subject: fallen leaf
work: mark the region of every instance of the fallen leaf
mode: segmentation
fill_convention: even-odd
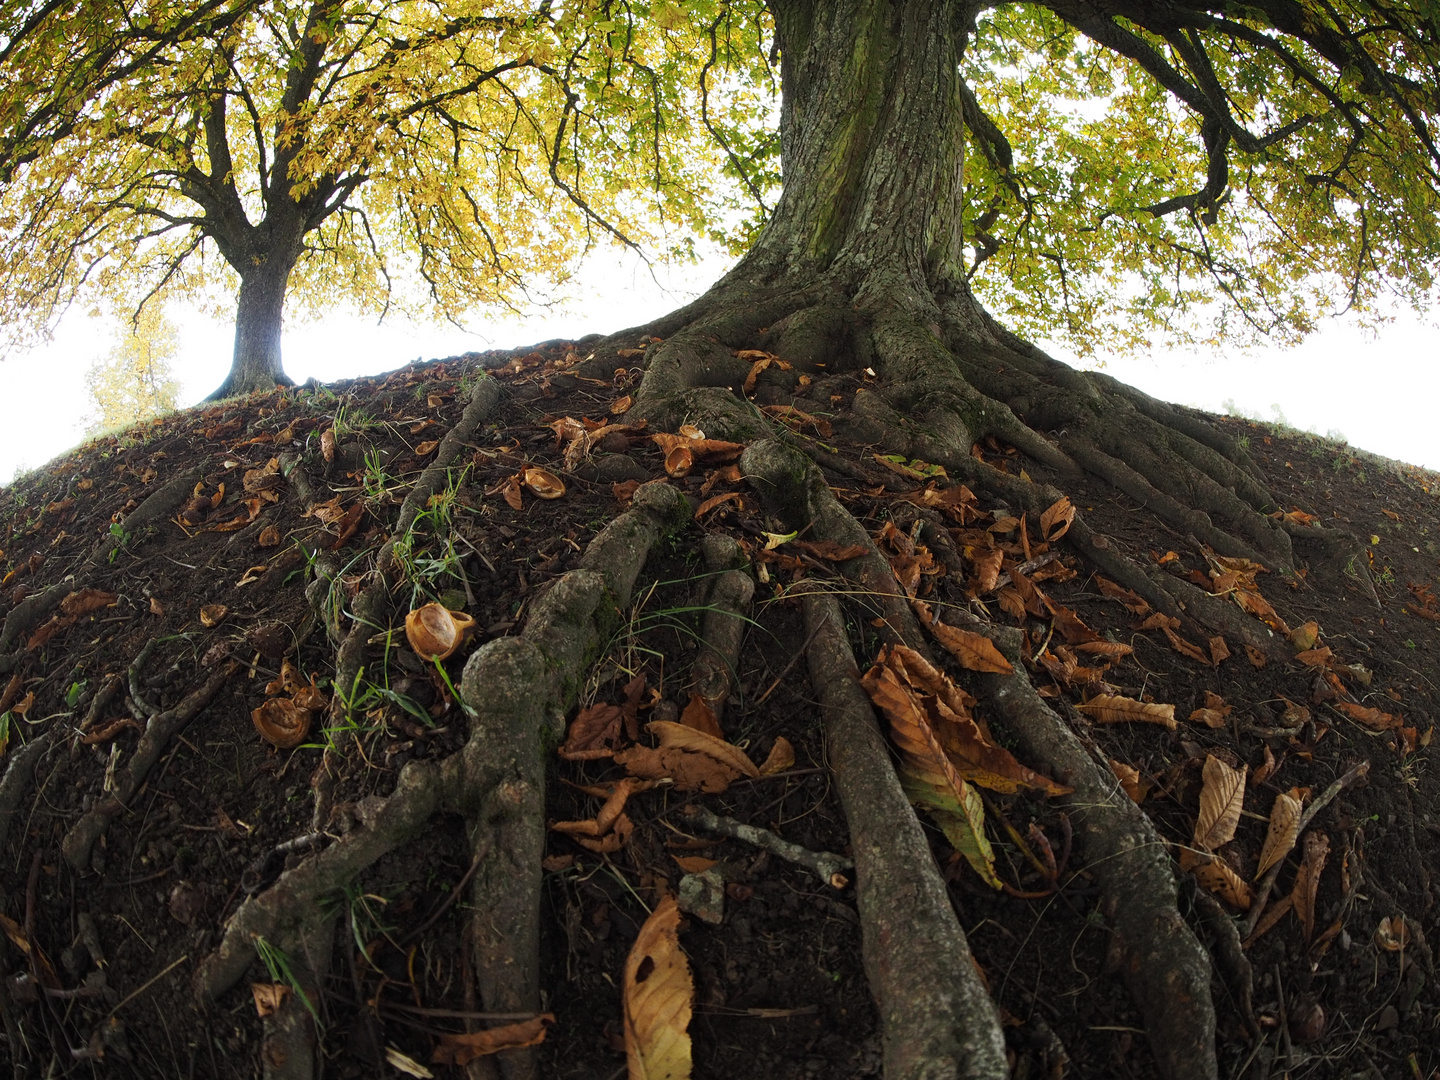
[[[627,958],[623,978],[623,1030],[630,1080],[689,1080],[692,1066],[689,1030],[694,992],[689,964],[677,941],[680,913],[672,896],[663,897],[641,928]]]
[[[322,456],[325,462],[330,463],[334,461],[336,450],[336,438],[333,429],[328,428],[321,433],[320,441]]]
[[[1316,668],[1324,668],[1329,666],[1334,658],[1332,650],[1327,645],[1322,647],[1305,650],[1298,653],[1294,659],[1306,666]]]
[[[1253,902],[1249,885],[1222,859],[1216,856],[1183,848],[1180,857],[1181,868],[1193,875],[1200,886],[1239,910],[1248,910]]]
[[[1304,928],[1304,938],[1308,945],[1313,935],[1315,911],[1314,906],[1320,877],[1328,858],[1329,842],[1327,834],[1312,831],[1306,834],[1304,842],[1304,857],[1291,893],[1294,909]]]
[[[117,603],[117,595],[92,587],[69,593],[60,603],[60,609],[67,617],[78,618]]]
[[[1237,829],[1243,806],[1247,767],[1236,770],[1212,755],[1207,755],[1202,771],[1203,781],[1194,833],[1194,844],[1201,848],[1213,851],[1232,839]]]
[[[1208,642],[1211,664],[1217,667],[1224,660],[1231,656],[1227,643],[1222,635],[1216,635],[1209,638]]]
[[[1257,881],[1273,866],[1285,857],[1294,847],[1299,834],[1300,822],[1303,810],[1301,801],[1297,794],[1298,788],[1277,796],[1270,816],[1267,836],[1261,851],[1254,876]]]
[[[1319,635],[1319,624],[1312,619],[1291,630],[1290,638],[1296,649],[1302,652],[1312,649],[1315,645]]]
[[[736,770],[741,774],[753,778],[759,775],[759,770],[740,748],[716,736],[680,723],[665,721],[654,721],[646,725],[646,730],[657,736],[661,749],[679,749],[706,755]]]
[[[698,520],[712,509],[727,502],[735,502],[738,509],[744,509],[744,503],[742,494],[738,492],[731,492],[725,494],[714,496],[703,501],[695,511],[694,518]]]
[[[1069,498],[1063,496],[1042,513],[1040,520],[1041,538],[1050,543],[1057,541],[1067,533],[1076,515],[1076,511]]]
[[[702,873],[718,864],[717,860],[696,856],[672,856],[677,864],[687,873]]]
[[[949,626],[933,619],[928,624],[928,629],[948,652],[967,670],[990,673],[1009,674],[1013,672],[1013,666],[999,651],[992,641],[985,635]]]
[[[1400,726],[1400,721],[1393,715],[1374,708],[1340,700],[1334,702],[1334,707],[1351,719],[1375,730],[1387,730]]]
[[[1174,716],[1174,705],[1147,703],[1117,695],[1100,694],[1077,706],[1080,711],[1101,723],[1143,722],[1161,725],[1172,731],[1178,726]]]
[[[1137,804],[1142,803],[1148,791],[1148,784],[1143,783],[1138,768],[1109,758],[1108,764],[1111,770],[1127,795]]]
[[[441,1034],[431,1057],[432,1063],[464,1066],[477,1058],[502,1051],[534,1046],[544,1041],[547,1025],[554,1024],[554,1014],[546,1013],[534,1018],[476,1032],[455,1034],[449,1033]]]
[[[1201,648],[1177,634],[1174,630],[1167,626],[1163,628],[1163,632],[1174,650],[1200,663],[1208,665],[1212,662],[1210,658]]]
[[[1130,655],[1134,652],[1133,646],[1123,643],[1098,640],[1099,641],[1081,642],[1073,646],[1076,652],[1092,655],[1096,655],[1114,660]]]
[[[281,533],[274,525],[264,526],[257,539],[258,546],[265,548],[277,546],[281,541]]]
[[[283,983],[251,983],[252,995],[258,1016],[264,1018],[275,1014],[282,1006],[291,993],[290,987]]]
[[[163,617],[165,613],[164,607],[157,598],[152,596],[149,601],[149,609],[152,614]]]
[[[694,693],[680,716],[680,723],[719,739],[724,737],[713,709],[700,694]]]
[[[1143,617],[1150,612],[1150,605],[1139,595],[1097,574],[1093,580],[1103,595],[1119,602],[1136,616]]]
[[[508,479],[503,489],[503,498],[512,509],[519,511],[523,509],[523,498],[521,492],[521,476],[517,474]]]
[[[789,740],[782,736],[777,736],[773,744],[770,753],[759,769],[759,776],[764,777],[773,775],[783,772],[793,766],[795,762],[795,755],[793,747]]]
[[[87,733],[78,740],[83,745],[98,745],[109,741],[126,729],[142,730],[138,722],[129,717],[123,717],[104,724]]]
[[[612,403],[609,410],[611,414],[622,414],[628,411],[634,402],[630,395],[625,395]]]

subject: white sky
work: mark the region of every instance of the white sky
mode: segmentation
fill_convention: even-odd
[[[1167,354],[1107,359],[1107,372],[1157,397],[1222,413],[1230,401],[1237,412],[1344,438],[1357,447],[1414,464],[1440,469],[1440,430],[1435,413],[1440,394],[1440,329],[1403,315],[1377,337],[1369,338],[1346,323],[1331,323],[1296,349]],[[477,324],[478,333],[465,334],[454,328],[383,324],[355,315],[333,314],[315,322],[291,320],[282,339],[286,371],[297,383],[313,376],[323,381],[382,372],[409,362],[495,347],[514,347],[547,339],[617,331],[667,312],[700,292],[723,269],[713,264],[663,276],[664,289],[643,268],[608,255],[595,257],[580,275],[575,301],[563,312],[543,312],[525,320],[492,320]],[[16,471],[39,466],[80,441],[90,401],[84,383],[85,370],[111,347],[117,328],[77,316],[62,324],[51,346],[0,362],[0,482],[7,483]],[[191,405],[221,383],[230,362],[232,326],[171,309],[183,340],[176,372],[183,385],[181,405]]]

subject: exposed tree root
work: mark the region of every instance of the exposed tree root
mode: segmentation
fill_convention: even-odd
[[[226,661],[207,675],[201,683],[171,708],[151,715],[127,766],[115,771],[110,791],[68,831],[62,843],[62,851],[67,861],[80,875],[96,868],[93,848],[115,816],[129,809],[129,804],[169,744],[213,699],[237,668],[233,661]]]
[[[733,687],[735,671],[750,615],[754,584],[742,548],[730,538],[712,533],[701,546],[708,570],[716,577],[709,585],[701,628],[701,644],[694,663],[692,675],[693,692],[709,707],[717,722],[722,724],[727,701]]]
[[[966,619],[967,628],[988,633],[1015,667],[1013,675],[982,675],[981,685],[1031,759],[1047,762],[1057,779],[1076,790],[1063,799],[1078,826],[1077,835],[1087,870],[1102,887],[1104,911],[1112,931],[1112,951],[1128,989],[1145,1018],[1148,1041],[1165,1076],[1174,1080],[1213,1080],[1218,1074],[1215,1047],[1215,1016],[1210,994],[1211,965],[1207,954],[1178,914],[1176,877],[1164,844],[1145,814],[1120,788],[1111,770],[1090,753],[1065,723],[1035,691],[1021,663],[1019,633]]]
[[[638,574],[655,539],[688,521],[689,505],[677,490],[661,484],[639,488],[631,509],[609,524],[590,544],[579,568],[560,577],[536,603],[523,633],[482,645],[467,661],[459,692],[472,711],[470,736],[462,750],[437,763],[412,761],[403,768],[391,796],[368,800],[360,807],[360,826],[283,875],[267,890],[245,901],[228,922],[220,946],[198,966],[197,989],[212,1000],[231,988],[254,959],[252,942],[258,935],[287,950],[295,948],[313,927],[320,900],[348,884],[383,855],[421,834],[437,811],[452,811],[466,818],[478,863],[469,896],[477,914],[470,927],[474,966],[484,1007],[491,1012],[539,1011],[538,961],[540,862],[544,840],[544,754],[563,734],[565,712],[576,697],[587,670],[619,623],[619,607],[628,604]],[[508,1054],[501,1066],[506,1077],[533,1076],[533,1057],[524,1051]]]
[[[807,631],[812,637],[807,654],[811,683],[821,700],[826,722],[828,755],[845,812],[856,863],[857,906],[860,912],[866,973],[883,1025],[884,1068],[887,1080],[936,1077],[1007,1076],[1003,1037],[994,1005],[975,973],[970,951],[926,839],[890,765],[889,751],[861,686],[836,596],[814,588],[803,592]]]
[[[849,882],[844,873],[855,865],[852,859],[829,852],[817,852],[785,840],[775,833],[712,812],[696,804],[692,804],[684,808],[685,822],[704,831],[743,841],[811,871],[823,882],[835,888],[842,888]]]

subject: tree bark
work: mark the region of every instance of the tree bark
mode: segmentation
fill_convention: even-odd
[[[281,342],[285,294],[294,259],[284,255],[262,255],[253,260],[252,266],[242,274],[237,306],[232,367],[225,381],[207,400],[271,389],[278,385],[293,385],[293,381],[283,372]]]
[[[973,5],[954,0],[836,0],[773,0],[784,90],[781,118],[783,190],[774,214],[755,247],[727,278],[755,283],[784,273],[849,278],[852,287],[867,275],[900,275],[941,294],[965,292],[960,207],[964,137],[958,66],[968,37]]]

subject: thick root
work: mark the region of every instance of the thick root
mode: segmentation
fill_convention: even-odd
[[[890,763],[890,753],[860,683],[836,597],[815,588],[803,591],[806,626],[811,639],[807,654],[811,683],[817,690],[826,718],[828,752],[852,839],[866,973],[883,1025],[884,1067],[886,1080],[914,1080],[931,1077],[1007,1077],[1004,1040],[994,1004],[977,977],[970,951],[927,841]]]

